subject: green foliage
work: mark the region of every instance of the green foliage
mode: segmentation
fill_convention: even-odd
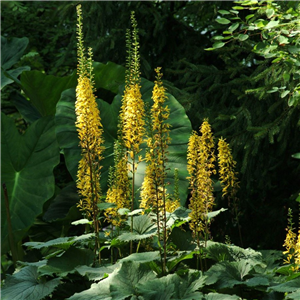
[[[157,232],[157,228],[153,223],[153,219],[148,215],[141,215],[139,216],[134,216],[132,219],[132,232],[125,233],[121,234],[118,238],[120,241],[124,241],[126,242],[136,240],[140,240],[148,238],[156,234]],[[131,220],[127,220],[129,226],[131,224]]]
[[[205,272],[196,271],[196,257],[199,253],[191,233],[187,228],[189,210],[182,207],[167,215],[166,273],[162,271],[156,223],[150,215],[140,215],[141,209],[130,213],[125,209],[118,211],[133,218],[133,229],[108,227],[96,237],[89,233],[91,223],[86,219],[80,219],[77,207],[78,197],[75,185],[78,162],[80,158],[74,111],[76,77],[74,20],[75,4],[71,2],[29,2],[3,1],[2,77],[4,112],[2,116],[2,181],[7,187],[14,241],[24,255],[15,271],[11,264],[14,254],[8,243],[8,230],[5,204],[2,200],[2,299],[76,299],[80,300],[145,299],[219,300],[250,299],[300,299],[300,273],[291,271],[289,266],[282,267],[282,251],[245,249],[237,246],[208,241],[207,247],[201,248],[201,257],[205,263]],[[236,3],[192,1],[180,2],[94,2],[82,2],[83,9],[89,16],[85,34],[92,43],[97,60],[104,63],[95,63],[95,83],[106,143],[101,185],[105,194],[109,166],[113,164],[113,144],[117,137],[117,125],[125,79],[124,61],[125,28],[129,22],[130,10],[135,9],[141,35],[141,69],[146,78],[152,78],[152,66],[163,66],[168,90],[172,143],[169,149],[167,180],[169,192],[174,192],[174,167],[179,169],[179,192],[182,206],[187,199],[186,145],[192,125],[195,130],[208,115],[216,136],[227,136],[241,171],[241,219],[246,243],[262,249],[282,246],[285,223],[285,209],[299,193],[298,135],[299,131],[299,62],[299,35],[292,36],[297,28],[298,3],[245,1]],[[218,205],[207,217],[211,223],[215,240],[222,240],[226,233],[236,241],[228,210],[223,207],[217,187],[214,192]],[[142,98],[150,107],[153,83],[142,78]],[[102,265],[95,262],[94,243],[98,237],[101,242]],[[145,162],[140,162],[137,174],[136,191],[143,179]],[[109,207],[106,203],[98,205],[101,212],[99,219],[103,226],[107,225],[102,213]],[[128,241],[133,241],[134,248],[138,253],[128,254]],[[212,44],[215,51],[204,51]],[[23,124],[13,122],[21,117]],[[21,246],[24,236],[27,241]]]
[[[299,107],[293,99],[297,97],[299,82],[297,73],[299,68],[291,60],[299,60],[299,52],[291,53],[288,47],[299,45],[299,35],[292,36],[297,29],[298,7],[298,2],[254,1],[250,3],[243,1],[243,5],[227,2],[229,7],[218,9],[211,26],[211,43],[202,47],[206,49],[217,43],[215,51],[206,51],[207,59],[195,63],[190,59],[180,59],[173,73],[182,76],[175,83],[182,88],[177,98],[184,104],[194,129],[199,127],[204,118],[208,117],[217,137],[225,136],[230,143],[240,176],[240,211],[243,215],[240,226],[249,234],[243,237],[245,244],[255,248],[258,244],[264,249],[281,247],[283,238],[284,218],[287,210],[282,207],[292,206],[297,209],[293,201],[299,193],[299,186],[295,179],[299,177],[299,165],[291,157],[298,149],[299,123]],[[225,221],[225,215],[219,218],[212,226],[212,235],[224,238],[224,233],[219,229]],[[267,53],[255,51],[254,47],[262,41],[271,47],[277,45],[271,52],[274,57],[268,57]],[[285,35],[284,28],[292,33],[289,44],[280,46],[277,39],[278,35]],[[230,236],[234,242],[238,241],[237,232],[230,230]],[[262,22],[262,27],[248,28],[258,20]],[[231,22],[225,25],[217,22],[223,17]],[[256,235],[263,227],[266,236],[261,238]],[[265,13],[267,9],[274,9],[274,15]],[[217,208],[224,207],[224,203],[220,200]],[[287,184],[294,192],[283,189]],[[273,236],[274,231],[278,232],[278,239]],[[273,27],[272,20],[280,22]],[[274,62],[279,56],[283,59]],[[269,214],[273,218],[264,218]],[[239,9],[232,8],[239,5]],[[278,174],[285,174],[279,178]]]
[[[56,77],[52,75],[46,75],[39,71],[28,71],[22,73],[20,81],[21,81],[22,88],[26,95],[30,100],[31,105],[37,109],[41,116],[54,115],[56,110],[56,105],[60,97],[62,92],[67,89],[76,85],[76,73],[72,76],[60,77]]]
[[[2,289],[2,299],[4,300],[17,299],[15,300],[32,299],[39,300],[43,299],[54,291],[54,290],[60,283],[60,278],[55,278],[51,280],[47,281],[45,277],[41,277],[38,273],[38,268],[35,266],[27,266],[16,272],[13,276],[9,276],[6,281],[5,289]]]
[[[218,42],[214,43],[213,47],[205,50],[214,50],[222,47],[229,43],[238,41],[243,42],[250,38],[249,45],[253,47],[252,51],[266,59],[270,59],[271,65],[269,68],[264,61],[263,67],[259,67],[260,73],[252,78],[256,81],[261,78],[262,73],[274,73],[270,76],[272,80],[265,80],[266,86],[262,89],[259,88],[246,90],[246,93],[258,93],[260,98],[264,97],[266,93],[280,92],[280,98],[286,98],[289,106],[296,106],[300,98],[300,94],[299,74],[298,67],[300,66],[299,25],[299,4],[292,5],[280,4],[269,0],[268,3],[258,2],[249,3],[245,2],[240,3],[239,10],[221,11],[222,15],[226,14],[227,19],[221,17],[215,20],[222,25],[231,24],[229,28],[223,32],[223,36],[214,37],[215,40],[224,40],[224,42]],[[261,37],[260,41],[254,38],[257,34]],[[249,15],[242,14],[242,11],[247,11]],[[277,80],[276,78],[283,78],[283,80]]]
[[[19,134],[11,118],[2,114],[2,127],[2,136],[1,141],[2,151],[1,182],[6,185],[8,193],[8,197],[14,240],[17,244],[26,233],[26,230],[33,224],[35,219],[42,211],[44,203],[54,195],[55,188],[54,183],[53,169],[59,162],[59,150],[55,135],[55,129],[53,117],[44,117],[35,122],[31,125],[23,136]],[[2,253],[6,253],[9,248],[7,240],[8,234],[7,220],[5,202],[1,202],[1,241]],[[0,198],[4,199],[3,190]]]
[[[15,69],[11,69],[12,66],[18,62],[27,46],[29,41],[27,37],[21,38],[13,38],[10,40],[8,40],[1,35],[1,89],[7,85],[15,81],[18,82],[17,78],[22,72],[26,70],[30,70],[30,66],[25,66],[19,67]]]

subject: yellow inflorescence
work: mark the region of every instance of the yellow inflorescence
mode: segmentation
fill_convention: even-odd
[[[133,151],[134,155],[140,152],[140,146],[143,141],[145,131],[144,126],[145,126],[144,115],[145,115],[144,108],[144,104],[140,90],[140,85],[136,83],[130,85],[126,87],[123,98],[123,102],[121,110],[122,126],[123,134],[123,138],[125,145],[129,150]]]
[[[146,209],[150,208],[161,211],[163,210],[163,206],[167,204],[168,199],[165,187],[167,152],[168,144],[170,143],[169,130],[170,125],[166,122],[169,117],[170,110],[165,104],[165,100],[167,99],[166,92],[161,80],[162,75],[159,67],[156,70],[157,75],[157,79],[152,93],[153,105],[151,109],[151,127],[150,131],[152,136],[149,136],[147,140],[148,150],[146,154],[146,159],[147,163],[144,181],[141,190],[141,200],[140,207]],[[168,202],[168,209],[172,210],[172,204]]]
[[[285,261],[284,259],[284,263],[290,264],[292,260],[294,257],[294,253],[296,242],[296,238],[297,238],[296,234],[291,230],[293,229],[287,229],[287,233],[285,241],[283,245],[286,249],[287,250],[283,252],[283,254],[287,254],[287,257]]]
[[[236,174],[238,174],[234,171],[236,164],[236,163],[233,159],[231,152],[231,150],[229,146],[224,139],[220,138],[218,144],[218,151],[219,173],[220,177],[222,184],[223,182],[222,196],[224,196],[229,193],[233,196],[234,196],[237,190],[238,186],[238,184]]]
[[[188,163],[187,168],[190,175],[188,178],[190,182],[191,195],[189,208],[191,209],[190,216],[191,220],[189,224],[191,229],[195,233],[201,233],[204,229],[207,216],[207,213],[211,211],[214,204],[213,189],[211,175],[216,173],[214,164],[215,158],[213,137],[209,123],[205,120],[200,127],[201,137],[194,131],[190,137],[188,145],[188,151],[187,155]]]
[[[298,231],[298,238],[296,233],[294,232],[293,223],[292,209],[289,208],[288,213],[288,225],[286,229],[287,233],[285,241],[283,245],[286,249],[282,254],[286,255],[286,259],[284,259],[284,263],[287,264],[292,264],[291,269],[291,270],[295,272],[300,270],[300,228]]]
[[[112,208],[108,208],[105,213],[106,218],[108,222],[109,222],[115,226],[121,226],[122,222],[126,220],[126,215],[121,215],[117,213],[120,208],[130,208],[130,199],[129,182],[128,175],[127,158],[123,156],[124,157],[117,158],[114,175],[112,186],[108,189],[106,198],[106,202],[116,204],[116,206]]]
[[[174,212],[176,209],[180,207],[180,203],[179,199],[173,199],[175,200],[168,198],[167,199],[165,205],[166,211],[170,213]]]
[[[83,45],[83,39],[81,17],[81,6],[77,5],[78,21],[78,61],[78,76],[79,74],[78,83],[76,89],[76,97],[75,108],[76,120],[75,124],[77,128],[82,155],[82,157],[79,163],[77,178],[77,185],[81,199],[78,205],[80,209],[85,211],[89,216],[93,215],[97,209],[96,203],[99,201],[101,192],[100,185],[100,171],[101,167],[99,163],[102,158],[103,148],[103,140],[102,133],[103,133],[99,111],[93,91],[92,60],[92,52],[89,48],[89,58],[86,58]]]
[[[296,266],[294,267],[294,271],[298,271],[300,268],[300,230],[299,228],[297,241],[295,245],[295,257],[294,255],[295,260],[295,264]]]

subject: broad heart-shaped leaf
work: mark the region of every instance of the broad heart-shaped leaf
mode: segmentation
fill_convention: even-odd
[[[120,260],[120,262],[128,261],[132,261],[140,263],[144,263],[148,262],[157,261],[161,259],[159,251],[152,251],[150,252],[134,253],[125,257]]]
[[[1,89],[7,85],[15,81],[18,82],[17,78],[22,72],[26,70],[30,70],[30,66],[23,66],[16,69],[9,70],[14,64],[18,62],[27,46],[29,41],[27,37],[19,38],[13,38],[8,40],[1,35]]]
[[[140,284],[146,282],[155,278],[156,276],[152,270],[146,264],[142,264],[131,261],[123,262],[120,269],[115,272],[111,275],[112,283],[111,281],[110,287],[111,295],[112,299],[125,299],[125,298],[133,295],[137,295],[136,288],[137,284]]]
[[[40,71],[34,70],[32,71],[26,71],[21,74],[21,82],[22,88],[29,99],[31,104],[37,109],[42,116],[47,116],[55,114],[56,105],[63,91],[72,87],[76,87],[76,71],[73,75],[64,77],[58,77],[51,75],[46,75]]]
[[[86,266],[87,265],[82,265],[75,268],[78,273],[83,276],[87,276],[89,280],[98,281],[104,278],[105,275],[108,274],[112,273],[118,266],[118,264],[113,264],[115,265],[111,265],[99,267],[98,268]]]
[[[204,298],[201,299],[206,300],[238,300],[242,299],[238,296],[234,295],[223,294],[219,293],[209,293],[207,296],[206,294]]]
[[[296,300],[300,299],[300,288],[294,292],[291,293],[286,296],[286,299],[291,299]]]
[[[176,274],[172,274],[161,278],[157,278],[153,280],[147,281],[145,281],[137,285],[136,288],[138,292],[142,296],[144,300],[170,300],[175,291],[175,280],[177,279],[177,275]]]
[[[71,207],[75,206],[79,201],[79,198],[76,186],[74,182],[72,182],[61,190],[60,192],[51,203],[46,212],[44,213],[43,218],[45,221],[50,222],[58,219],[62,219],[66,217]]]
[[[118,89],[119,93],[114,98],[111,104],[102,100],[98,100],[102,123],[104,131],[105,146],[104,159],[100,162],[102,163],[101,186],[104,193],[107,189],[108,172],[109,166],[113,165],[113,146],[117,136],[117,131],[118,117],[121,105],[121,101],[124,88],[124,76],[123,82],[119,82],[124,74],[124,68],[115,64],[109,63],[102,65],[99,62],[95,68],[95,84],[98,89],[108,90],[114,94]],[[168,99],[166,103],[170,109],[170,113],[169,122],[171,125],[170,135],[171,139],[171,143],[168,149],[168,165],[169,171],[167,172],[168,192],[173,194],[174,182],[174,169],[178,167],[179,173],[179,189],[181,204],[184,205],[187,197],[188,182],[186,178],[188,175],[186,167],[186,155],[188,139],[192,129],[191,124],[182,106],[172,95],[168,95]],[[56,118],[55,116],[57,138],[60,146],[64,151],[67,167],[74,180],[76,180],[78,164],[81,157],[81,152],[79,146],[79,142],[75,125],[75,89],[70,89],[63,92],[56,108]],[[154,84],[148,80],[142,79],[141,86],[141,91],[143,99],[145,103],[152,104],[152,91]],[[138,164],[135,181],[135,188],[136,192],[140,188],[143,181],[146,163],[143,162]],[[138,203],[139,193],[136,193],[136,200]],[[143,149],[141,155],[145,154]],[[100,77],[102,81],[97,81]],[[107,74],[104,77],[102,73]]]
[[[1,37],[1,65],[4,70],[7,70],[15,64],[21,57],[29,42],[29,40],[27,37],[19,38],[13,38],[9,40],[2,36]]]
[[[274,291],[283,293],[290,292],[294,292],[298,291],[299,293],[300,285],[300,277],[298,277],[296,278],[281,284],[269,287],[267,290],[268,291]]]
[[[7,71],[3,70],[3,68],[1,68],[1,89],[7,85],[17,80],[16,78],[24,71],[29,71],[30,69],[30,67],[28,66],[24,66],[16,69],[14,69]]]
[[[247,261],[243,260],[238,262],[231,262],[225,261],[218,263],[214,264],[205,274],[207,277],[206,284],[209,285],[214,284],[215,287],[219,289],[227,288],[231,288],[236,285],[245,284],[244,277],[249,274],[252,268],[251,264]]]
[[[70,246],[77,242],[84,241],[90,239],[94,237],[94,233],[88,233],[90,234],[86,234],[79,236],[65,237],[61,237],[45,242],[28,242],[24,243],[25,246],[30,247],[35,249],[39,249],[51,247],[55,247],[67,250]]]
[[[137,216],[133,216],[132,219],[133,224],[132,228],[132,232],[127,232],[122,234],[117,238],[121,241],[128,242],[128,241],[139,240],[145,239],[154,235],[157,233],[157,226],[153,223],[153,219],[148,215],[141,215]],[[129,218],[127,222],[129,226],[130,224],[131,226],[131,218]]]
[[[43,204],[53,196],[55,188],[55,180],[53,174],[53,169],[59,162],[59,148],[55,137],[54,122],[53,117],[45,117],[33,123],[27,130],[23,136],[19,134],[12,119],[2,113],[1,160],[1,182],[6,184],[7,189],[14,241],[16,244],[22,237],[22,231],[31,226],[34,222],[36,217],[42,212]],[[8,244],[7,221],[5,205],[4,201],[1,202],[1,239],[2,253],[6,253],[9,248]],[[4,199],[4,194],[2,189],[2,199]]]
[[[23,299],[37,300],[44,299],[46,296],[51,294],[54,290],[60,283],[60,279],[56,278],[46,282],[45,278],[39,278],[40,276],[38,273],[38,268],[34,266],[26,266],[16,273],[11,276],[9,275],[6,280],[4,285],[1,290],[2,300],[25,300]]]
[[[189,270],[188,274],[187,274],[183,276],[177,276],[176,280],[175,281],[175,292],[172,298],[172,299],[177,300],[181,299],[186,300],[201,299],[202,295],[199,291],[205,284],[205,279],[207,278],[200,273],[201,272]]]
[[[51,258],[47,261],[47,265],[43,266],[39,268],[39,272],[44,275],[58,274],[62,277],[67,275],[68,273],[72,273],[76,272],[76,267],[83,265],[90,266],[93,262],[94,258],[94,254],[92,250],[73,247],[70,247],[63,255]]]
[[[266,267],[265,263],[262,260],[262,254],[250,248],[244,249],[237,246],[232,245],[228,245],[216,242],[208,241],[208,247],[205,249],[208,254],[209,257],[216,261],[225,261],[223,260],[234,261],[246,260],[253,266],[259,266]]]
[[[76,293],[71,297],[67,300],[110,300],[133,299],[138,299],[137,285],[147,282],[156,278],[155,274],[147,264],[141,264],[137,262],[131,261],[127,261],[117,265],[117,266],[111,274],[106,278],[98,283],[91,285],[90,289],[87,290],[80,293]]]
[[[179,299],[185,300],[202,299],[203,294],[199,292],[199,289],[203,287],[205,283],[205,277],[200,274],[202,273],[195,271],[191,271],[184,276],[180,276],[176,274],[170,274],[164,277],[158,278],[137,284],[136,288],[140,295],[146,300],[163,300],[168,299],[181,300]]]
[[[19,112],[28,124],[30,124],[42,117],[41,116],[41,115],[35,107],[22,95],[18,92],[12,92],[10,95],[10,100],[12,104],[16,107]]]
[[[93,63],[95,78],[94,77],[95,83],[95,88],[98,89],[104,89],[116,94],[120,91],[119,90],[120,85],[124,84],[125,70],[125,68],[112,62],[107,62],[107,64],[103,64],[98,62]]]

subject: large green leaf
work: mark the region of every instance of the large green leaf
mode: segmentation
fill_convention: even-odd
[[[26,71],[22,73],[21,78],[21,82],[22,88],[30,100],[31,104],[37,109],[42,116],[47,116],[55,114],[56,105],[63,91],[72,87],[76,87],[76,72],[72,76],[62,77],[58,77],[51,75],[47,75],[40,71],[35,70],[33,71]]]
[[[79,198],[76,186],[74,182],[71,182],[70,184],[63,188],[57,196],[53,200],[50,205],[47,209],[43,216],[43,220],[50,222],[54,221],[58,219],[62,219],[66,217],[68,213],[72,206],[73,207],[79,202]]]
[[[30,124],[37,120],[42,117],[41,116],[41,115],[36,108],[32,105],[30,101],[29,101],[22,95],[18,92],[14,92],[10,94],[10,100],[12,104],[16,107],[19,112],[28,124]]]
[[[287,295],[286,298],[287,299],[291,299],[295,300],[300,299],[300,288],[294,292]]]
[[[300,281],[300,277],[298,277],[296,278],[278,285],[273,286],[269,287],[267,291],[274,291],[283,293],[290,292],[294,292],[298,291],[299,293]]]
[[[54,291],[54,290],[60,283],[60,279],[56,278],[49,281],[47,281],[42,277],[38,273],[38,268],[35,266],[26,266],[12,276],[8,276],[5,282],[5,284],[1,291],[1,300],[25,300],[23,299],[38,300],[43,299]]]
[[[207,278],[200,273],[200,272],[192,270],[189,270],[189,271],[186,275],[182,276],[177,276],[175,283],[175,292],[172,298],[173,299],[179,300],[180,299],[185,300],[202,299],[202,295],[199,291],[205,284],[205,278]]]
[[[152,280],[139,283],[137,287],[136,288],[139,294],[141,294],[145,300],[167,300],[171,299],[172,295],[174,294],[175,286],[175,280],[178,276],[175,274],[171,274],[161,278],[156,278]]]
[[[208,293],[210,294],[204,296],[206,297],[202,299],[205,300],[239,300],[242,298],[238,297],[240,296],[232,295],[217,293]]]
[[[36,217],[42,212],[43,204],[53,196],[55,188],[55,182],[53,174],[53,169],[59,162],[59,150],[55,135],[54,124],[53,117],[45,117],[33,123],[27,130],[23,136],[19,134],[12,119],[2,113],[2,134],[1,143],[2,147],[1,160],[1,182],[6,184],[8,195],[12,227],[15,243],[19,241],[22,237],[22,231],[31,226],[34,222]],[[2,201],[1,208],[1,223],[2,227],[1,234],[1,239],[2,252],[5,253],[8,249],[7,219],[4,201]],[[4,195],[2,190],[2,199],[4,199]]]
[[[26,70],[30,70],[30,66],[23,66],[16,69],[9,70],[14,64],[18,62],[27,46],[29,41],[27,37],[19,38],[13,38],[9,40],[2,36],[1,37],[1,90],[5,86],[15,81],[18,82],[17,78],[22,72]]]
[[[124,86],[124,68],[115,64],[109,63],[105,65],[98,63],[95,69],[95,84],[98,89],[107,90],[114,94],[118,89],[119,93],[114,98],[111,104],[102,100],[98,100],[102,123],[104,129],[105,149],[101,179],[101,187],[105,193],[108,177],[108,169],[113,163],[113,146],[117,136],[117,130],[118,118]],[[176,99],[172,95],[168,95],[167,105],[170,109],[170,117],[169,122],[171,126],[170,136],[172,140],[169,147],[168,164],[169,170],[167,174],[167,178],[169,193],[173,193],[174,183],[174,169],[178,167],[179,173],[180,198],[183,205],[186,200],[188,183],[186,179],[188,175],[186,168],[186,157],[187,145],[191,129],[191,124],[185,113],[184,109]],[[75,89],[70,89],[63,92],[56,108],[56,128],[57,138],[61,148],[63,149],[68,169],[74,180],[76,179],[78,165],[81,155],[77,133],[75,125]],[[145,103],[152,104],[152,91],[154,84],[148,80],[142,79],[141,88],[141,92]],[[140,187],[143,181],[145,169],[145,162],[139,163],[135,180],[136,190]],[[136,194],[136,200],[140,196]],[[123,85],[120,78],[123,78]],[[143,149],[142,154],[145,154]]]
[[[134,216],[132,220],[132,232],[126,232],[122,234],[117,238],[121,241],[122,241],[126,242],[136,240],[140,240],[148,238],[156,234],[157,232],[157,226],[153,223],[153,219],[148,215],[140,215],[138,216]],[[131,219],[127,221],[130,226],[131,223]]]
[[[51,247],[55,247],[60,248],[66,250],[70,248],[74,243],[81,242],[87,240],[88,240],[94,237],[94,233],[90,233],[79,236],[65,237],[61,237],[47,241],[48,242],[28,242],[24,243],[25,246],[30,247],[34,249],[39,249]]]
[[[236,285],[240,285],[245,283],[244,278],[247,274],[248,275],[252,268],[251,264],[247,261],[242,260],[237,262],[231,262],[225,261],[218,263],[214,264],[206,273],[207,277],[206,284],[209,285],[213,284],[219,289],[227,288],[231,288]]]
[[[76,272],[76,267],[83,265],[89,266],[93,263],[94,259],[94,254],[92,250],[86,249],[82,249],[74,247],[70,247],[63,255],[51,258],[47,261],[47,265],[42,266],[39,268],[39,272],[44,275],[58,274],[62,277],[66,276],[68,273],[72,273]]]
[[[108,277],[96,284],[92,284],[90,289],[87,290],[80,293],[76,293],[71,297],[67,299],[71,300],[110,300],[133,299],[137,299],[137,285],[147,282],[156,278],[155,274],[150,268],[147,264],[142,264],[132,261],[126,261],[116,268]]]

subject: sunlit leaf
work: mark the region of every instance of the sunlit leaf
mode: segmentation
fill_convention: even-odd
[[[231,21],[225,18],[217,18],[216,21],[217,22],[220,24],[227,24],[231,23]]]
[[[23,268],[18,272],[10,276],[9,274],[5,281],[5,285],[1,289],[1,300],[23,300],[25,299],[40,300],[51,294],[60,283],[60,279],[57,278],[47,281],[38,274],[38,268],[33,266],[28,266]]]
[[[213,44],[213,48],[217,49],[222,47],[226,44],[223,42],[217,42]]]
[[[274,9],[271,8],[266,10],[266,14],[267,18],[271,18],[274,14],[275,13]]]
[[[244,41],[248,39],[249,37],[249,35],[245,34],[240,34],[239,33],[238,38],[240,41]]]

